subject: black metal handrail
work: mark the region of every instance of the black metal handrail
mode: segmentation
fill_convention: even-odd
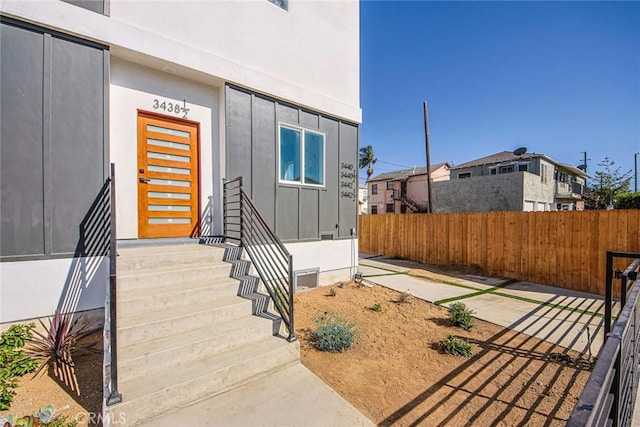
[[[223,197],[224,235],[226,239],[236,241],[244,248],[271,298],[288,331],[288,341],[295,341],[293,302],[293,263],[292,256],[281,241],[268,225],[242,187],[242,176],[229,180],[225,180],[223,187]]]
[[[108,328],[109,332],[106,336],[107,342],[104,350],[109,350],[109,379],[107,385],[108,395],[106,398],[106,406],[112,405],[122,401],[122,397],[118,390],[117,349],[117,312],[116,307],[117,293],[117,263],[116,240],[116,216],[115,163],[110,163],[110,176],[107,180],[109,184],[110,203],[109,207],[110,225],[109,253],[110,269],[110,277],[106,300],[110,309],[105,312],[105,328]]]
[[[636,286],[640,259],[635,259],[624,272],[615,272],[615,277],[621,279],[622,308],[611,331],[612,278],[614,274],[613,268],[613,257],[640,258],[640,254],[607,252],[607,283],[605,307],[605,322],[606,340],[583,392],[567,423],[568,427],[602,426],[625,427],[631,425],[640,376],[640,286]]]

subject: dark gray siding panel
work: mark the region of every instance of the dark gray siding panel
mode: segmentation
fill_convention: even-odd
[[[277,121],[283,123],[288,124],[299,125],[299,109],[287,105],[277,104]]]
[[[299,239],[299,214],[298,210],[299,202],[299,189],[290,187],[279,187],[277,191],[276,202],[277,206],[276,227],[275,231],[281,239],[287,241]]]
[[[338,236],[338,230],[337,225],[339,222],[338,211],[339,189],[339,165],[338,146],[339,124],[337,120],[321,117],[320,122],[320,130],[326,134],[326,150],[325,154],[326,158],[326,184],[325,191],[321,191],[319,199],[320,207],[320,230],[321,234],[332,234],[334,238]]]
[[[43,116],[42,112],[43,98],[43,67],[44,35],[2,23],[0,32],[1,48],[0,84],[2,91],[0,110],[0,192],[2,199],[0,205],[1,225],[0,223],[1,255],[24,255],[44,253],[43,156]]]
[[[51,128],[51,195],[52,253],[65,253],[74,252],[79,240],[79,226],[101,188],[104,181],[105,172],[102,168],[105,164],[103,145],[104,130],[103,125],[104,114],[103,107],[104,58],[103,51],[53,37],[52,41]]]
[[[63,1],[94,12],[101,14],[105,14],[105,2],[109,0],[61,0]]]
[[[299,121],[300,126],[310,129],[314,129],[314,130],[319,128],[319,117],[317,114],[313,114],[305,111],[301,111],[300,114],[300,123]]]
[[[327,234],[335,238],[349,238],[351,228],[356,228],[357,212],[357,172],[358,130],[356,126],[290,105],[228,85],[226,91],[226,129],[227,177],[242,176],[245,189],[267,222],[283,241],[316,240]],[[278,123],[294,125],[313,130],[319,130],[325,134],[325,186],[321,188],[310,186],[290,184],[279,184],[277,168],[279,156],[278,151]]]
[[[2,93],[0,165],[1,217],[1,239],[0,256],[3,261],[81,255],[90,246],[96,249],[98,242],[95,237],[80,234],[81,224],[100,193],[106,177],[106,74],[108,57],[102,47],[43,29],[4,18],[2,22],[1,77]]]
[[[318,239],[319,235],[319,190],[313,189],[300,189],[300,205],[299,209],[300,215],[300,233],[299,237],[301,240]]]
[[[341,122],[340,127],[339,149],[340,155],[340,182],[339,215],[339,237],[346,237],[350,236],[350,229],[356,227],[357,219],[358,169],[357,161],[358,143],[358,127]]]
[[[226,108],[226,119],[227,123],[226,134],[227,178],[231,179],[240,176],[244,177],[243,184],[246,192],[251,195],[251,170],[252,172],[251,155],[251,125],[252,121],[251,106],[252,96],[247,93],[227,87]]]
[[[277,144],[276,139],[275,102],[258,97],[253,97],[252,147],[252,162],[253,166],[252,185],[252,197],[255,204],[259,207],[260,211],[268,225],[273,229],[275,225],[275,185],[277,178],[276,173],[277,161],[276,156]]]

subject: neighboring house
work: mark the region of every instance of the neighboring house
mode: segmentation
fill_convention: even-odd
[[[369,201],[369,214],[403,213],[426,212],[428,203],[427,172],[426,166],[408,169],[386,172],[369,179],[368,185]],[[450,164],[446,163],[440,163],[430,166],[430,177],[432,182],[445,181],[449,179]]]
[[[529,153],[516,154],[517,152],[504,151],[459,165],[451,168],[450,173],[451,179],[447,182],[436,183],[432,187],[434,199],[434,212],[516,211],[536,211],[581,210],[585,207],[582,199],[584,195],[587,175],[578,168],[558,162],[543,154]]]
[[[122,240],[193,237],[222,234],[222,179],[243,176],[245,189],[269,224],[293,255],[294,270],[319,270],[321,283],[350,278],[352,241],[357,221],[359,124],[361,120],[359,85],[359,2],[296,2],[258,0],[249,2],[156,1],[1,1],[1,165],[0,323],[51,315],[55,310],[80,311],[103,307],[109,270],[105,239],[104,186],[112,162],[116,167],[117,239]]]
[[[358,189],[358,196],[359,214],[367,214],[368,212],[368,191],[367,186],[360,185]]]

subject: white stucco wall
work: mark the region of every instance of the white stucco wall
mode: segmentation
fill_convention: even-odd
[[[358,239],[329,240],[310,242],[287,243],[285,245],[293,257],[293,267],[294,271],[319,268],[320,272],[319,281],[319,285],[328,285],[340,281],[350,280],[356,271],[358,264]]]
[[[116,165],[117,239],[138,238],[137,151],[137,111],[142,110],[157,113],[172,117],[182,118],[183,114],[171,113],[153,108],[155,99],[182,105],[184,99],[189,110],[186,119],[200,123],[200,190],[201,212],[205,210],[210,196],[215,195],[215,200],[220,200],[220,189],[223,166],[219,148],[220,144],[220,109],[221,97],[219,88],[188,80],[115,58],[111,61],[110,107],[110,158]],[[220,223],[222,216],[220,203],[215,203],[213,215],[213,234],[221,234],[222,228]],[[208,216],[203,219],[203,227],[207,226]]]
[[[89,310],[104,307],[106,290],[109,276],[108,258],[104,257],[72,258],[14,262],[5,262],[1,264],[0,273],[0,324],[53,315],[57,308],[64,312]]]
[[[111,17],[107,17],[58,0],[25,1],[21,0],[0,0],[0,9],[6,15],[105,44],[111,47],[111,55],[161,70],[169,66],[180,76],[212,84],[216,79],[230,82],[354,122],[361,123],[361,111],[359,107],[359,4],[356,0],[290,2],[289,11],[285,11],[265,0],[245,1],[148,1],[110,0]]]

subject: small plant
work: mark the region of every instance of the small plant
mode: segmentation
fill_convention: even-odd
[[[55,408],[51,405],[47,405],[39,411],[37,415],[26,416],[16,419],[13,415],[9,414],[2,418],[0,418],[0,426],[7,427],[36,427],[40,426],[53,427],[76,427],[79,422],[75,421],[67,422],[67,417],[65,416],[54,417]]]
[[[319,350],[334,353],[342,352],[350,348],[357,332],[357,328],[355,324],[338,315],[324,313],[326,314],[315,321],[319,325],[314,332],[314,337]]]
[[[340,282],[338,286],[339,288],[344,289],[346,286],[347,285],[343,282]]]
[[[457,357],[471,357],[473,354],[470,344],[465,340],[461,338],[456,337],[450,334],[448,334],[445,339],[440,342],[440,347],[443,352],[449,354],[453,355]]]
[[[88,325],[78,326],[81,316],[73,321],[72,314],[62,314],[57,310],[55,314],[49,321],[48,327],[41,321],[40,322],[44,329],[44,334],[34,330],[35,336],[29,340],[29,345],[26,349],[26,354],[30,357],[41,361],[42,363],[35,375],[42,371],[48,365],[53,364],[56,370],[64,366],[73,367],[74,363],[72,357],[73,353],[80,350],[91,351],[98,351],[94,349],[78,346],[78,341],[88,335],[92,332],[87,330]]]
[[[381,312],[382,310],[382,305],[380,301],[376,301],[370,308],[370,310],[377,312]]]
[[[39,362],[28,357],[24,352],[23,348],[28,340],[32,338],[32,329],[36,326],[33,324],[16,324],[0,335],[0,410],[8,410],[15,395],[14,389],[18,386],[16,378],[34,371],[38,368]]]
[[[408,302],[408,301],[411,296],[411,294],[407,292],[402,292],[398,297],[398,302],[400,303],[404,303]]]
[[[471,316],[475,313],[473,311],[467,308],[465,304],[460,302],[456,302],[451,305],[448,310],[449,319],[452,325],[463,328],[468,331],[475,327],[475,319]]]
[[[328,292],[328,296],[333,297],[334,297],[338,294],[337,293],[336,289],[332,287],[333,288],[330,288]]]

